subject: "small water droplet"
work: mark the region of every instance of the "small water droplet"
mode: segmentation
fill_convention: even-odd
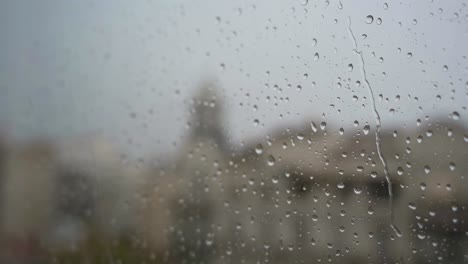
[[[357,194],[361,194],[362,193],[362,189],[359,187],[354,187],[354,193]]]
[[[318,52],[317,51],[314,55],[314,59],[313,57],[314,61],[318,61],[320,57]]]
[[[451,163],[450,161],[449,166],[450,171],[454,171],[456,168],[456,164],[452,162]]]
[[[363,128],[363,131],[365,135],[368,135],[370,131],[370,126],[369,125],[365,125]]]
[[[310,124],[311,128],[314,133],[317,132],[318,129],[316,124],[312,121]]]
[[[431,172],[431,168],[427,165],[425,165],[424,168],[425,173],[428,174]]]
[[[259,155],[261,155],[263,152],[263,145],[261,144],[257,144],[255,148],[255,153]]]
[[[272,166],[274,165],[276,160],[275,159],[272,155],[269,155],[267,159],[267,162],[268,166]]]
[[[326,122],[322,121],[320,124],[320,126],[321,130],[325,130],[326,128],[326,124],[327,126]]]

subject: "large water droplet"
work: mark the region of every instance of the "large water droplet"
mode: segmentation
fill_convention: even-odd
[[[365,21],[367,24],[371,24],[372,23],[374,19],[372,15],[368,15],[365,20]]]

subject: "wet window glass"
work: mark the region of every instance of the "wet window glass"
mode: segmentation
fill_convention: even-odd
[[[0,7],[0,264],[170,263],[468,263],[468,9],[466,1],[349,1],[321,0],[261,1],[96,1],[20,1],[1,1]]]

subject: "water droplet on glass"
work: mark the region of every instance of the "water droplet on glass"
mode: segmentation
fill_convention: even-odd
[[[325,130],[326,128],[326,124],[327,126],[326,122],[322,121],[320,124],[320,126],[321,130]]]
[[[354,193],[357,194],[361,194],[362,193],[362,189],[359,187],[354,187]]]
[[[311,128],[314,133],[317,132],[318,129],[315,123],[313,122],[310,123]]]
[[[427,165],[425,165],[424,168],[425,173],[428,174],[431,172],[431,168]]]
[[[314,55],[314,59],[313,57],[314,61],[318,61],[320,57],[318,52],[317,51]]]
[[[257,144],[255,148],[255,153],[259,155],[261,155],[263,152],[263,145],[261,144]]]
[[[267,162],[268,166],[272,166],[274,165],[276,160],[275,159],[272,155],[269,155],[267,159]]]
[[[372,23],[374,19],[372,15],[368,15],[366,18],[365,22],[368,24],[371,24]]]
[[[348,64],[347,68],[349,72],[353,71],[353,64],[349,63],[351,64]]]
[[[451,162],[450,161],[449,166],[450,171],[453,171],[457,168],[456,167],[455,163]]]
[[[363,128],[363,131],[365,135],[368,135],[370,130],[370,126],[369,125],[365,125]]]

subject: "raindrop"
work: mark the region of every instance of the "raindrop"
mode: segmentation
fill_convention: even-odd
[[[257,144],[255,148],[255,153],[259,155],[261,155],[263,152],[263,145],[261,144]]]
[[[365,22],[368,24],[371,24],[372,23],[374,19],[372,15],[368,15],[366,18]]]
[[[277,176],[273,176],[272,179],[272,183],[277,184],[279,182],[279,178]]]
[[[326,122],[322,121],[320,124],[320,126],[321,130],[325,130],[326,128],[326,124],[327,126]]]
[[[369,125],[365,125],[363,128],[363,131],[365,135],[368,135],[370,130],[370,126]]]
[[[423,191],[427,190],[426,189],[426,183],[422,182],[424,183],[420,183],[420,189]]]
[[[276,160],[275,159],[272,155],[269,155],[267,159],[267,162],[268,166],[272,166],[274,165]]]
[[[425,165],[424,168],[425,173],[428,174],[431,172],[431,168],[427,165]]]
[[[299,140],[303,140],[305,138],[304,134],[300,133],[297,135],[297,137]]]
[[[456,167],[455,163],[451,162],[450,161],[449,166],[450,171],[453,171],[457,168]]]
[[[315,123],[312,121],[310,124],[311,128],[314,133],[317,132],[318,129]]]
[[[318,61],[320,57],[318,52],[317,51],[314,55],[314,61]]]
[[[420,240],[424,240],[426,237],[426,235],[421,233],[417,234],[417,236]]]
[[[362,189],[359,187],[354,187],[354,193],[357,194],[361,194],[362,193]]]
[[[353,71],[353,64],[350,63],[350,65],[349,63],[347,68],[349,72]]]
[[[446,65],[443,66],[443,71],[446,71],[444,72],[448,71],[448,66]]]

